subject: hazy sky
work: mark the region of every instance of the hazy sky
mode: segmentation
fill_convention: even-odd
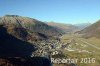
[[[4,16],[6,14],[12,14],[16,15],[25,16],[37,19],[43,21],[51,21],[65,23],[69,23],[73,24],[80,23],[84,23],[88,22],[92,23],[100,19],[100,0],[0,0],[0,16]]]

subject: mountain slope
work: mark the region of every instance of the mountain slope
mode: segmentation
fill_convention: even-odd
[[[64,33],[70,33],[76,31],[78,28],[76,26],[69,24],[65,24],[52,22],[48,22],[47,24],[51,26],[55,27],[60,30]]]
[[[84,34],[84,37],[95,37],[100,38],[100,20],[97,21],[97,22],[86,28],[78,32],[79,33]]]
[[[42,22],[35,19],[30,18],[26,17],[22,17],[17,15],[6,15],[0,18],[0,24],[4,25],[7,29],[8,32],[14,36],[18,38],[25,39],[23,40],[32,39],[30,38],[35,39],[35,38],[38,39],[47,39],[49,35],[50,36],[56,36],[61,34],[57,29],[51,26],[49,26],[46,24]]]
[[[81,30],[91,25],[91,23],[82,23],[80,24],[75,24],[75,26],[76,26]]]
[[[0,25],[0,57],[27,57],[31,56],[32,52],[34,52],[36,50],[34,45],[31,44],[25,41],[23,41],[19,39],[17,39],[17,38],[13,36],[8,33],[6,28],[4,26]]]

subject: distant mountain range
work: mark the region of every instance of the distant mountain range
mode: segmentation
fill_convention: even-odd
[[[69,24],[58,23],[54,22],[49,22],[45,23],[56,28],[61,31],[65,33],[70,33],[74,32],[79,28],[77,26]]]
[[[87,27],[84,29],[78,32],[78,33],[83,34],[85,34],[83,36],[87,38],[91,37],[95,37],[100,38],[100,20],[98,20],[98,21],[88,27]]]
[[[91,25],[91,23],[82,23],[78,24],[73,24],[81,30]]]

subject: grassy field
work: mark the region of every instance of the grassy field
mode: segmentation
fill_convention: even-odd
[[[81,38],[81,39],[86,41],[96,46],[100,47],[100,39],[93,37],[88,39]]]
[[[63,50],[64,53],[67,57],[72,58],[76,58],[80,59],[80,61],[78,61],[77,66],[100,66],[100,48],[99,50],[100,46],[100,39],[94,38],[95,37],[87,39],[83,38],[82,39],[79,35],[69,34],[70,35],[65,35],[61,37],[62,40],[61,41],[66,43],[67,42],[72,41],[70,40],[74,40],[74,42],[71,42],[70,45],[72,47],[69,47],[75,51],[73,51]],[[89,63],[87,60],[87,63],[80,63],[81,59],[83,58],[95,58],[95,63]]]

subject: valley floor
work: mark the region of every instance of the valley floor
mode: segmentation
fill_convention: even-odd
[[[61,43],[62,41],[64,45],[65,43],[66,48],[63,49],[65,50],[62,50],[64,54],[65,55],[69,58],[76,58],[80,59],[80,62],[79,60],[77,64],[76,62],[77,66],[100,66],[100,40],[99,42],[100,39],[94,38],[95,37],[86,39],[81,37],[81,35],[75,34],[65,34],[67,35],[63,35],[61,38]],[[95,60],[94,61],[96,62],[93,62],[93,57]],[[84,60],[82,64],[81,61],[83,60]],[[67,43],[67,47],[66,45]]]

